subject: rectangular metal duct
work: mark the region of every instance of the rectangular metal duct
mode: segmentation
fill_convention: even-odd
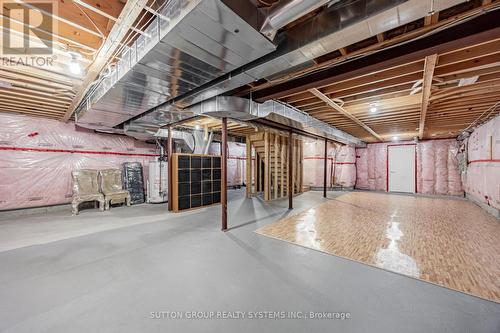
[[[263,78],[271,79],[285,76],[290,73],[315,64],[313,60],[328,53],[374,36],[380,33],[393,29],[437,12],[467,1],[468,0],[358,0],[354,1],[339,1],[313,18],[284,31],[275,37],[278,45],[275,51],[229,74],[173,100],[181,108],[226,92]]]
[[[201,116],[207,116],[220,118],[225,117],[241,121],[249,121],[253,120],[264,119],[309,133],[316,136],[325,137],[341,143],[358,146],[365,146],[364,142],[359,139],[317,119],[295,108],[276,101],[268,101],[264,103],[259,103],[243,98],[231,96],[217,96],[191,106],[183,110],[188,117]],[[143,139],[154,135],[158,129],[156,124],[165,125],[169,123],[160,121],[157,123],[137,123],[133,122],[125,127],[125,134]],[[175,112],[176,106],[172,105],[168,108],[170,112]]]
[[[267,39],[220,0],[171,0],[134,44],[124,52],[111,75],[104,79],[88,97],[76,114],[77,124],[83,127],[98,129],[110,128],[163,103],[170,99],[190,91],[275,50],[274,44]]]
[[[298,69],[313,64],[313,59],[346,46],[429,15],[435,11],[439,11],[466,1],[463,0],[358,0],[356,1],[332,1],[333,5],[319,14],[315,17],[277,35],[276,39],[278,46],[276,50],[234,71],[174,99],[149,111],[141,117],[129,121],[124,126],[132,132],[147,132],[152,136],[159,127],[194,115],[188,106],[198,103],[262,78],[272,78],[278,76],[285,75]]]

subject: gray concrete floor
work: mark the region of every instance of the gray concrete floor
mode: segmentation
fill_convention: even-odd
[[[0,332],[254,332],[258,331],[291,332],[500,332],[500,305],[431,284],[284,242],[257,235],[253,231],[288,214],[286,200],[265,204],[258,199],[243,199],[243,191],[230,191],[229,224],[233,229],[225,233],[220,232],[220,206],[215,206],[194,212],[167,215],[164,204],[114,208],[110,212],[84,211],[77,218],[62,212],[0,220]],[[313,319],[248,319],[249,311],[350,312],[349,320]],[[169,311],[245,311],[247,319],[167,319]],[[324,201],[319,192],[309,192],[295,198],[294,214]],[[151,311],[163,319],[151,319]],[[329,193],[332,197],[340,193]]]

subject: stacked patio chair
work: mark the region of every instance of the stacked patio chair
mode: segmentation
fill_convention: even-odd
[[[103,194],[99,191],[99,186],[98,177],[99,171],[97,170],[84,169],[78,170],[72,172],[73,183],[73,187],[72,210],[73,215],[78,215],[79,211],[79,205],[84,202],[98,202],[100,211],[103,211],[105,206],[105,198]]]
[[[99,171],[100,177],[100,185],[101,191],[104,195],[105,209],[108,210],[111,204],[122,203],[126,203],[129,207],[131,203],[131,197],[128,191],[123,189],[122,180],[122,174],[121,170],[115,169],[108,169]]]

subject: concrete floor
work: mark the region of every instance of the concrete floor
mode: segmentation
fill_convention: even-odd
[[[145,205],[113,209],[109,212],[85,211],[75,218],[61,212],[0,221],[0,286],[0,332],[162,332],[168,331],[187,332],[261,331],[286,332],[321,332],[325,331],[358,332],[500,332],[500,305],[495,303],[376,268],[259,235],[254,230],[287,215],[286,200],[265,204],[258,199],[243,200],[243,191],[230,191],[229,225],[235,228],[225,233],[220,232],[220,206],[215,206],[194,212],[166,214],[162,205]],[[250,311],[350,312],[351,318],[346,320],[313,319],[248,319]],[[166,319],[168,311],[246,311],[246,319]],[[295,198],[294,214],[324,201],[319,192],[309,192]],[[162,319],[150,319],[151,312],[155,312]],[[60,226],[67,227],[60,233]]]

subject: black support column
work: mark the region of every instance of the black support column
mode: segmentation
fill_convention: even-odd
[[[222,216],[221,221],[222,226],[221,227],[222,231],[227,231],[227,118],[223,117],[222,120],[222,136],[221,163],[222,161],[221,170],[221,206],[222,210],[221,215]]]
[[[323,180],[324,184],[323,189],[323,197],[326,198],[327,196],[327,150],[328,142],[326,138],[325,138],[324,142],[325,146],[324,151],[324,175]]]
[[[168,211],[172,211],[173,210],[172,205],[173,196],[172,195],[172,186],[173,188],[172,179],[173,174],[172,161],[173,147],[172,130],[171,125],[168,125],[167,152],[167,159],[168,167],[167,165],[168,175]]]
[[[288,141],[288,193],[289,205],[289,209],[293,209],[293,196],[294,192],[293,183],[293,147],[292,130],[289,130]]]

